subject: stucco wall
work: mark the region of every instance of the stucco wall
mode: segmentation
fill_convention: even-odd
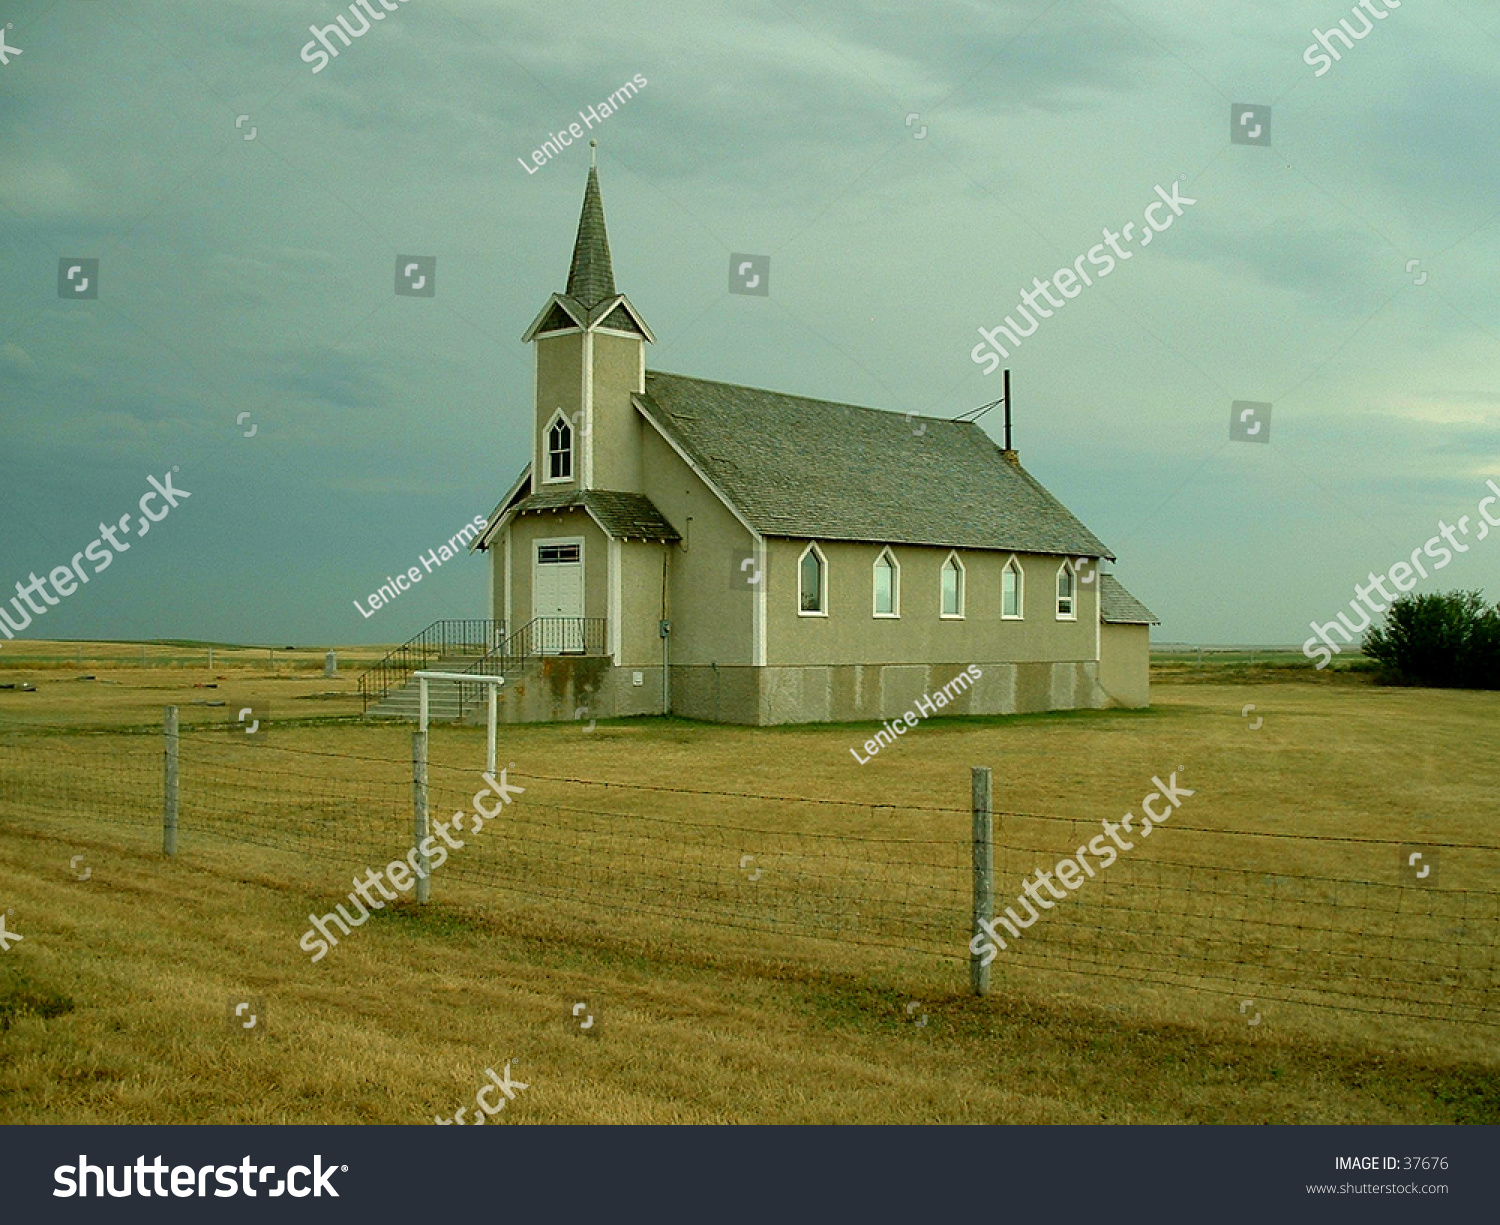
[[[892,551],[900,567],[900,617],[894,620],[873,614],[873,565],[883,547],[872,543],[819,542],[828,566],[827,617],[799,615],[798,566],[807,541],[774,538],[769,541],[767,663],[780,664],[908,663],[922,660],[1093,661],[1096,651],[1097,583],[1077,583],[1078,620],[1058,620],[1055,614],[1056,578],[1061,557],[1030,554],[1015,555],[1023,570],[1023,620],[1001,619],[1001,571],[1012,554],[959,550],[965,581],[964,619],[940,618],[940,570],[950,550],[918,546],[893,546]]]
[[[512,580],[515,601],[511,608],[510,633],[520,629],[532,618],[532,570],[536,540],[582,535],[584,539],[585,616],[606,618],[605,652],[610,649],[610,541],[585,511],[573,510],[526,516],[512,523],[496,538],[487,558],[494,574],[494,602],[491,616],[498,620],[506,619],[505,586],[505,549],[512,548]],[[673,547],[659,542],[621,541],[616,552],[620,569],[619,665],[659,670],[655,686],[660,691],[661,648],[658,627],[661,599],[662,557]]]
[[[575,441],[575,459],[573,477],[565,482],[543,483],[546,474],[545,435],[548,424],[559,408],[572,424],[580,420],[574,416],[582,409],[582,333],[577,333],[539,339],[533,342],[535,351],[536,400],[533,434],[532,465],[534,490],[559,490],[580,488],[581,458]]]
[[[1101,656],[1099,678],[1100,687],[1111,705],[1139,708],[1149,706],[1149,645],[1150,627],[1146,625],[1104,624],[1101,628]]]
[[[671,549],[671,662],[683,665],[748,665],[753,663],[755,585],[735,580],[737,559],[751,555],[752,536],[653,429],[643,422],[644,492],[684,539]],[[648,580],[659,600],[660,572]]]
[[[584,617],[606,618],[608,614],[607,557],[608,539],[589,515],[579,508],[562,511],[523,515],[509,524],[506,530],[511,535],[513,600],[508,631],[514,633],[533,618],[532,596],[535,543],[539,540],[583,537],[582,557],[584,566]],[[503,578],[503,538],[498,538],[494,552]]]
[[[619,544],[621,617],[619,663],[623,666],[654,669],[655,679],[650,682],[660,691],[661,641],[657,627],[661,618],[663,559],[673,551],[673,546],[658,542],[624,541]]]
[[[592,412],[584,431],[583,334],[568,334],[535,340],[536,398],[533,445],[534,488],[540,490],[581,488],[586,468],[585,447],[591,451],[592,474],[588,487],[627,492],[639,491],[641,476],[641,443],[638,417],[629,399],[639,387],[641,339],[596,332],[589,339],[593,354]],[[545,432],[555,413],[561,409],[574,431],[574,473],[568,482],[546,482]]]
[[[593,466],[591,488],[627,492],[637,492],[641,489],[642,469],[640,420],[629,398],[638,389],[639,353],[645,341],[596,332],[592,337],[594,360],[592,433]]]

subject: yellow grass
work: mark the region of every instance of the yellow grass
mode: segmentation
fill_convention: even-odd
[[[1411,1000],[1443,999],[1440,969],[1401,989],[1379,956],[1422,952],[1422,914],[1377,915],[1390,891],[1345,887],[1335,907],[1308,880],[1385,880],[1389,848],[1190,833],[1188,828],[1493,845],[1500,748],[1497,696],[1305,683],[1160,683],[1153,710],[925,724],[863,768],[847,752],[870,728],[745,729],[663,721],[502,729],[501,761],[522,774],[851,801],[819,806],[523,780],[529,790],[433,876],[433,904],[389,906],[314,965],[297,945],[311,911],[327,913],[359,874],[398,853],[409,826],[410,727],[284,721],[288,714],[350,712],[352,680],[220,669],[233,701],[269,698],[277,721],[263,750],[203,728],[184,733],[181,854],[163,863],[156,793],[160,737],[83,734],[76,729],[159,723],[161,705],[179,703],[185,723],[233,718],[227,708],[190,707],[207,669],[103,668],[92,683],[2,665],[0,680],[39,679],[38,692],[0,691],[0,905],[23,939],[0,962],[0,1122],[428,1122],[470,1103],[489,1066],[531,1085],[497,1122],[1500,1122],[1495,1025],[1413,1018]],[[996,962],[993,994],[977,1000],[966,992],[968,766],[993,766],[998,809],[1076,818],[1075,825],[1001,817],[996,892],[1003,906],[1026,873],[1077,846],[1076,832],[1121,815],[1173,769],[1198,793],[1152,839],[1046,916]],[[1276,910],[1194,919],[1193,899],[1252,880],[1276,877],[1284,911],[1316,916],[1292,965],[1258,942]],[[483,762],[483,730],[443,728],[433,734],[434,817],[468,806]],[[1235,982],[1173,976],[1201,966],[1208,937],[1235,934],[1246,980],[1278,986],[1244,1014]],[[1493,897],[1495,853],[1444,852],[1443,899]],[[1491,979],[1462,998],[1494,1004],[1494,929],[1443,937]],[[232,1032],[225,1013],[233,995],[265,997],[264,1037]],[[571,1016],[580,1001],[599,1019],[590,1038]],[[764,875],[752,884],[738,857],[749,852]],[[70,729],[36,748],[40,728]],[[1198,894],[1161,887],[1191,879]]]

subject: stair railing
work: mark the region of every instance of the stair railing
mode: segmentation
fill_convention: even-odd
[[[521,674],[536,660],[550,656],[600,656],[605,654],[607,618],[536,617],[507,638],[501,644],[460,671],[480,675],[512,677]],[[484,699],[483,686],[458,683],[460,718],[468,704]]]
[[[459,655],[477,655],[482,658],[507,640],[504,621],[490,619],[445,619],[434,622],[419,633],[387,654],[384,658],[360,676],[359,683],[363,711],[380,702],[392,691],[405,685],[413,673],[426,667],[437,659]]]

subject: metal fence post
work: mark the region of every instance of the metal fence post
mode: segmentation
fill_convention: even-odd
[[[970,937],[981,934],[980,922],[993,920],[992,775],[989,767],[972,767],[971,772],[973,920]],[[973,994],[986,995],[990,985],[990,967],[984,964],[981,955],[973,953],[971,948],[970,975]]]
[[[165,856],[176,856],[179,808],[179,736],[178,707],[168,705],[165,709],[164,730],[165,734],[164,775],[163,852]]]
[[[429,856],[421,850],[422,843],[428,838],[428,785],[427,732],[423,730],[413,733],[413,786],[414,818],[413,833],[417,870],[416,899],[419,904],[428,903],[430,895],[430,871]]]

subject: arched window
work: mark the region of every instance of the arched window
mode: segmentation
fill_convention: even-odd
[[[553,418],[547,432],[547,481],[559,481],[571,479],[573,472],[573,437],[572,430],[567,421],[559,414]]]
[[[1059,569],[1057,579],[1057,620],[1077,620],[1076,602],[1076,577],[1072,562],[1064,561]]]
[[[955,553],[950,552],[942,567],[941,576],[941,618],[960,619],[964,616],[964,566]]]
[[[899,617],[900,590],[900,572],[899,565],[890,549],[885,547],[875,559],[873,574],[873,615],[877,617]]]
[[[827,563],[816,544],[809,544],[799,560],[799,615],[827,615]]]
[[[1024,572],[1017,558],[1012,556],[1007,562],[1002,572],[1002,590],[1001,613],[1003,619],[1024,619]]]

